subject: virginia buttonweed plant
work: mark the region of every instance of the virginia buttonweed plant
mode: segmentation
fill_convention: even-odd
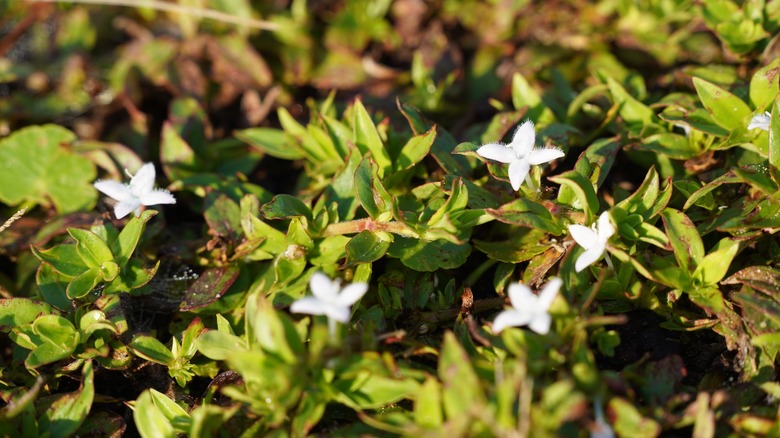
[[[780,350],[780,194],[780,108],[776,40],[780,14],[770,1],[579,2],[567,8],[545,8],[536,2],[334,2],[209,2],[149,2],[144,8],[31,1],[3,4],[0,46],[0,216],[17,218],[1,230],[0,327],[4,347],[0,367],[0,435],[7,436],[453,436],[778,436],[777,363]]]

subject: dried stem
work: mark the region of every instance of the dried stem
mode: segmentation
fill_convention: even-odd
[[[21,218],[27,210],[27,206],[18,211],[11,217],[7,220],[3,224],[0,228],[0,233],[1,233],[7,229],[15,222]]]
[[[321,234],[322,238],[336,235],[355,234],[365,230],[374,231],[382,231],[409,237],[419,237],[416,233],[404,224],[397,222],[377,222],[370,218],[364,218],[355,220],[331,224],[326,227]]]
[[[178,4],[170,3],[158,0],[24,0],[31,3],[63,3],[86,4],[109,6],[117,6],[137,8],[148,8],[161,11],[178,13],[208,19],[241,26],[245,26],[258,29],[270,31],[278,31],[280,26],[272,22],[233,15],[212,9],[183,6]]]

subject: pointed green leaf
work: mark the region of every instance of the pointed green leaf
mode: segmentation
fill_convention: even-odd
[[[40,429],[47,431],[52,438],[63,438],[72,436],[86,419],[91,409],[95,394],[93,365],[91,361],[86,361],[83,366],[81,383],[78,391],[58,395],[56,400],[48,407],[39,420]]]
[[[752,77],[750,83],[750,89],[749,91],[751,104],[758,110],[766,109],[777,95],[780,90],[778,84],[778,78],[780,75],[780,58],[775,58],[772,62],[756,71]]]
[[[363,155],[370,152],[372,157],[379,167],[379,173],[380,177],[390,170],[392,165],[390,158],[375,125],[369,114],[363,105],[362,101],[358,99],[355,102],[353,109],[354,118],[353,123],[353,137],[356,145]]]
[[[124,267],[132,255],[136,248],[142,234],[148,221],[158,213],[153,210],[146,210],[138,217],[132,217],[127,223],[120,233],[117,240],[110,242],[111,251],[114,253],[116,262],[120,267]]]
[[[142,438],[176,438],[178,435],[171,424],[169,420],[154,403],[151,393],[152,389],[143,392],[136,400],[133,410],[133,418],[139,433]]]
[[[769,164],[778,172],[780,172],[780,95],[778,95],[775,100],[772,106],[769,131]]]
[[[446,332],[440,356],[438,370],[442,385],[442,402],[447,418],[456,418],[467,415],[475,409],[482,409],[486,402],[480,381],[473,369],[470,359],[452,332]]]
[[[395,167],[397,171],[409,169],[422,160],[429,152],[436,138],[436,125],[423,134],[413,136],[402,148]]]
[[[655,114],[653,110],[627,92],[615,79],[608,77],[607,84],[612,95],[614,102],[619,105],[618,111],[622,119],[629,125],[640,125],[645,126],[650,124]]]
[[[748,118],[751,114],[750,108],[739,98],[728,91],[698,77],[694,77],[693,82],[700,99],[703,105],[712,115],[717,124],[725,129],[732,130],[743,129],[747,126]]]
[[[597,195],[592,182],[586,177],[575,170],[571,170],[563,173],[554,177],[550,177],[549,180],[567,187],[571,189],[576,194],[576,201],[572,205],[573,207],[584,210],[588,224],[593,222],[599,210],[599,203]]]
[[[42,261],[48,264],[59,273],[68,277],[76,277],[88,269],[88,267],[82,260],[77,251],[75,244],[61,244],[46,250],[40,250],[34,247],[31,247],[33,254]]]
[[[73,228],[69,228],[68,233],[77,241],[76,250],[80,257],[89,268],[100,268],[103,263],[107,261],[113,261],[113,255],[107,244],[101,238],[91,231]]]
[[[378,260],[384,256],[388,249],[392,241],[391,235],[384,233],[380,235],[371,231],[365,230],[359,233],[350,240],[346,246],[346,259],[344,267],[352,266],[365,263],[371,263]]]
[[[103,275],[101,269],[98,267],[94,267],[89,269],[73,279],[66,288],[67,296],[72,299],[79,299],[84,297],[96,287],[103,279]]]
[[[140,357],[169,367],[174,365],[175,359],[172,353],[167,347],[154,337],[146,335],[135,335],[128,345],[132,350],[134,354]]]
[[[355,173],[355,189],[357,196],[363,207],[372,219],[377,220],[385,213],[390,211],[393,204],[392,198],[385,189],[380,179],[378,165],[369,157],[364,157],[361,161]]]
[[[739,249],[739,242],[730,238],[724,238],[718,242],[711,252],[706,255],[694,272],[694,278],[700,281],[702,285],[714,285],[725,277],[731,264]]]
[[[662,216],[666,231],[673,249],[675,257],[681,267],[689,272],[693,272],[703,259],[704,255],[704,250],[702,241],[698,231],[692,221],[683,213],[677,210],[669,208],[662,211]]]

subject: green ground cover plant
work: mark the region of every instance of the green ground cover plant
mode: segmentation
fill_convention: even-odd
[[[0,1],[0,217],[8,219],[0,229],[0,436],[75,436],[465,436],[534,437],[779,436],[780,268],[780,3],[760,0],[547,1],[291,0]]]

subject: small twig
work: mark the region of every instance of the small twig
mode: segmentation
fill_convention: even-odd
[[[24,0],[30,3],[62,3],[89,4],[107,6],[116,6],[138,8],[148,8],[168,12],[179,13],[241,26],[245,26],[258,29],[270,31],[279,31],[280,25],[267,21],[237,16],[212,9],[189,7],[157,0]]]
[[[23,208],[16,212],[14,215],[4,222],[2,226],[0,226],[0,233],[1,233],[7,229],[15,222],[21,218],[23,216],[27,209],[27,207],[23,207]]]

